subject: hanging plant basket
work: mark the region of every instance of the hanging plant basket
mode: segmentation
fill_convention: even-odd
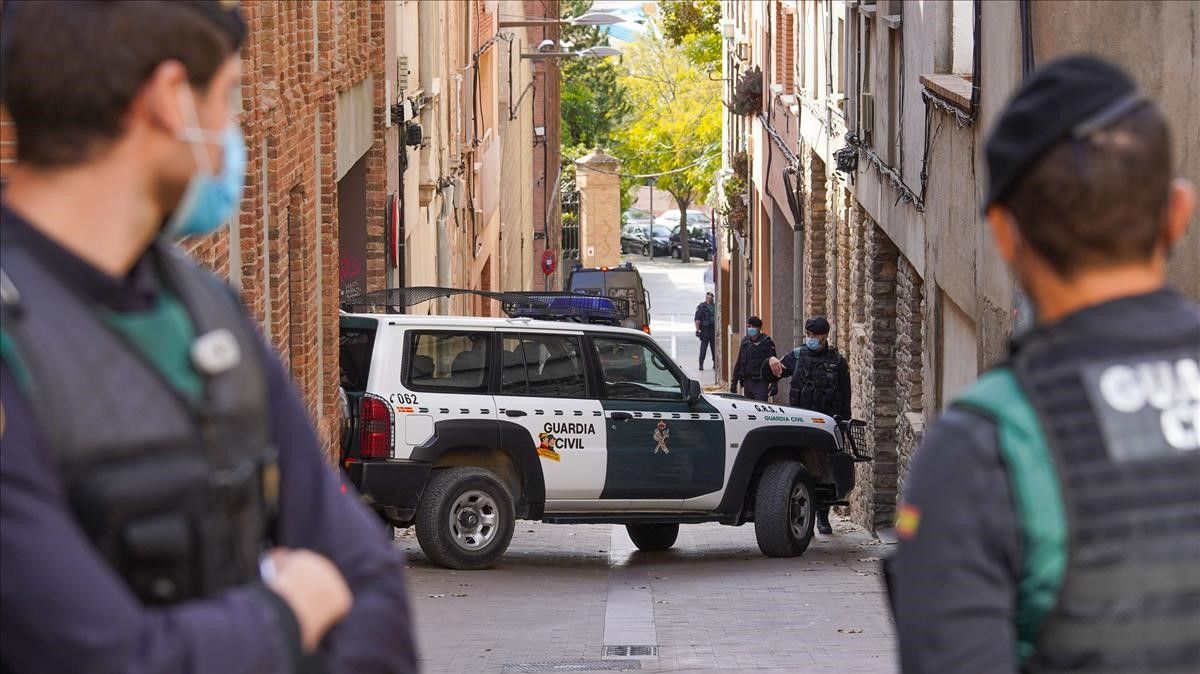
[[[762,71],[756,67],[741,74],[735,85],[733,95],[729,107],[735,114],[744,116],[752,114],[760,110],[762,106],[763,84]]]

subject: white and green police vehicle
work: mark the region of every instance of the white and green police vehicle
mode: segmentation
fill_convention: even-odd
[[[811,539],[817,507],[841,503],[854,486],[861,422],[841,422],[816,412],[760,402],[728,393],[703,393],[648,335],[636,330],[584,322],[535,320],[510,310],[511,318],[487,318],[344,312],[341,318],[342,381],[353,417],[343,443],[343,468],[364,499],[393,527],[415,526],[420,547],[433,562],[459,570],[491,567],[508,548],[517,518],[554,523],[612,523],[625,525],[633,542],[642,550],[663,550],[674,544],[680,524],[714,522],[737,526],[753,521],[760,550],[771,557],[802,555]]]

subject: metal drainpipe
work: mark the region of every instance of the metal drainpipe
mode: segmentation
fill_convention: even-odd
[[[449,283],[450,269],[449,238],[446,231],[446,224],[453,209],[454,195],[455,188],[453,184],[448,184],[440,189],[441,209],[436,219],[437,259],[437,282],[439,287],[447,287]],[[438,300],[439,314],[444,315],[449,315],[449,298],[442,298]]]

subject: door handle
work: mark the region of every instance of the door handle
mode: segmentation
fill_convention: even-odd
[[[505,411],[505,414],[510,417],[520,417],[527,416],[527,412],[520,410],[516,410],[510,409]]]
[[[619,411],[611,413],[610,418],[615,421],[630,421],[633,417],[632,413]]]

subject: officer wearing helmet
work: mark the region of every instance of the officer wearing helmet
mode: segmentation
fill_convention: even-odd
[[[916,456],[897,516],[898,550],[885,564],[904,672],[1195,672],[1200,653],[1200,309],[1165,284],[1167,256],[1185,232],[1195,201],[1192,185],[1173,177],[1171,142],[1164,116],[1121,68],[1091,56],[1072,56],[1053,61],[1031,74],[1002,112],[985,146],[990,182],[984,208],[996,246],[1036,309],[1036,326],[1014,340],[1009,360],[985,374],[932,426]]]
[[[5,1],[0,26],[0,94],[18,132],[17,160],[0,195],[0,582],[0,671],[174,673],[411,672],[417,669],[400,552],[384,539],[377,521],[343,488],[325,460],[301,398],[233,292],[182,254],[174,238],[213,233],[237,214],[245,171],[245,147],[230,104],[238,90],[244,23],[238,10],[216,0],[73,2]]]

